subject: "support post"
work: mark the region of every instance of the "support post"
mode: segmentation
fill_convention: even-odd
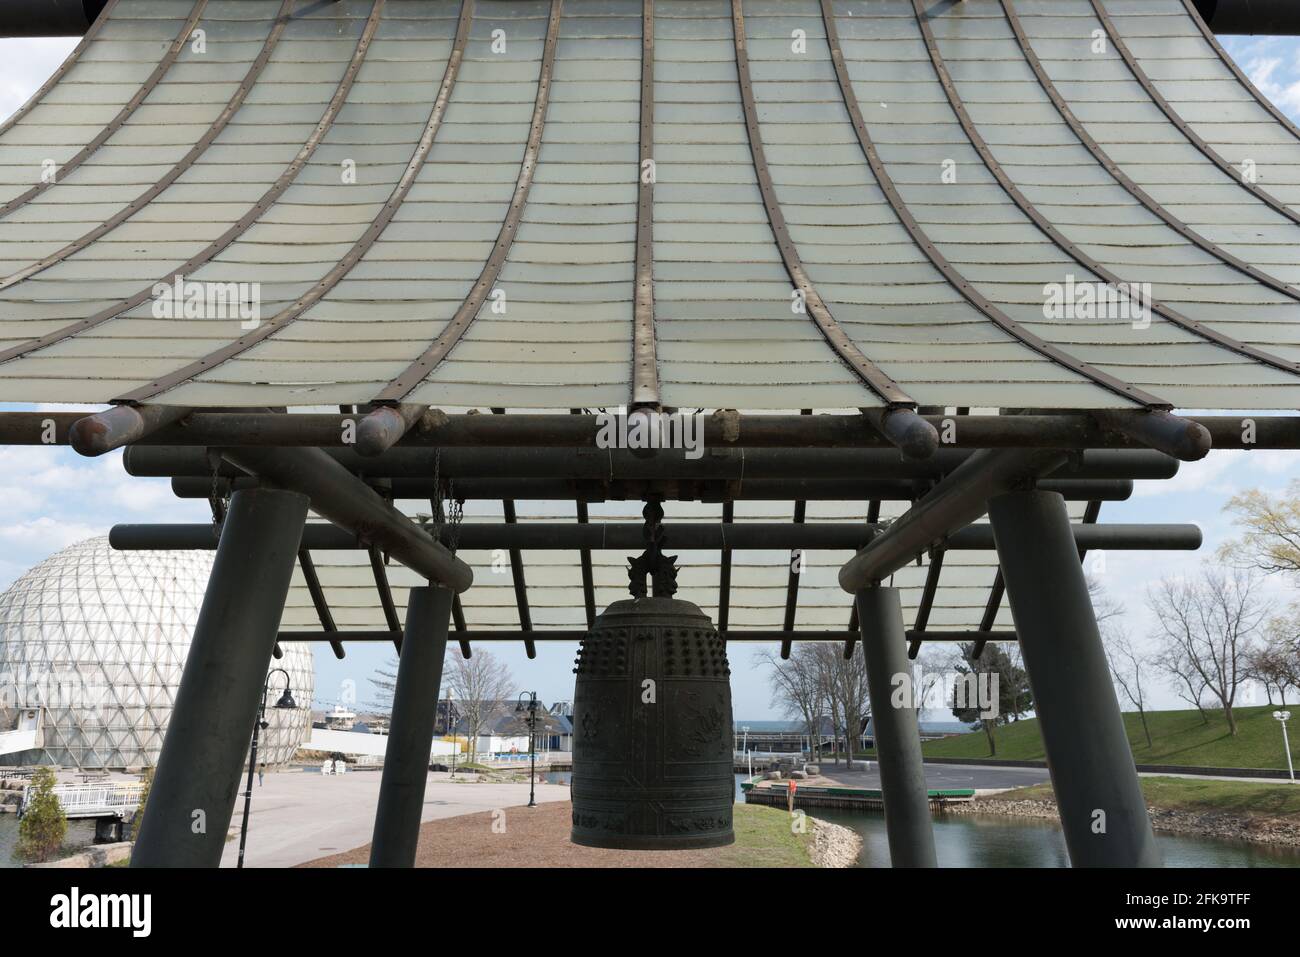
[[[257,489],[234,493],[223,526],[219,546],[184,668],[131,863],[133,867],[217,867],[221,859],[271,655],[297,555],[309,501],[305,495],[285,490]]]
[[[1112,682],[1097,623],[1063,499],[1058,493],[1019,490],[993,498],[988,505],[996,546],[1031,688],[1070,859],[1074,867],[1157,867],[1161,862]]]
[[[391,727],[386,748],[369,862],[371,867],[414,867],[453,595],[447,588],[428,586],[411,588],[394,695]]]
[[[872,587],[858,590],[856,600],[871,703],[875,745],[879,762],[884,809],[892,867],[937,867],[937,860],[920,744],[918,721],[900,599],[896,588]],[[901,684],[901,702],[899,675],[908,676]]]

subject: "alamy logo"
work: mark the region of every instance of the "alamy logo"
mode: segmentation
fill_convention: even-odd
[[[68,894],[56,894],[51,899],[50,926],[59,929],[96,928],[130,928],[136,938],[148,937],[151,932],[151,894],[81,894],[78,887],[73,886]]]
[[[601,413],[597,415],[598,432],[596,438],[597,447],[603,449],[651,450],[656,449],[685,449],[687,459],[700,459],[703,455],[703,416],[677,412],[669,413],[638,410],[629,415],[624,407],[615,413]]]
[[[1131,322],[1134,329],[1145,329],[1151,325],[1152,286],[1148,283],[1126,283],[1078,282],[1073,275],[1067,275],[1064,283],[1048,283],[1043,286],[1044,303],[1043,314],[1046,319],[1120,320]]]
[[[157,319],[237,319],[244,330],[255,329],[260,323],[260,282],[204,282],[187,280],[180,274],[175,274],[170,282],[155,283],[151,291],[153,297],[152,314]]]

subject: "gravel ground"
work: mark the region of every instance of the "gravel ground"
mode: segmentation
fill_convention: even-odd
[[[695,850],[663,851],[636,851],[590,848],[573,845],[569,840],[571,803],[556,802],[534,808],[518,807],[427,822],[421,826],[416,867],[730,867],[747,865],[746,855],[756,856],[753,851],[735,846]],[[850,830],[818,821],[814,836],[813,859],[821,867],[854,866],[862,840]],[[345,864],[366,864],[369,854],[369,845],[309,862],[302,867],[335,867]]]

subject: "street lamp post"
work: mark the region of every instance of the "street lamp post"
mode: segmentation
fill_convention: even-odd
[[[268,673],[259,702],[258,716],[254,726],[251,746],[240,837],[237,867],[242,869],[244,865],[246,842],[248,829],[253,780],[256,764],[260,731],[268,727],[265,717],[266,697],[269,690],[272,676],[278,673],[285,676],[285,690],[275,705],[276,709],[292,710],[297,707],[291,693],[291,680],[289,674],[283,668],[276,668]]]
[[[453,697],[451,692],[449,691],[447,702],[446,719],[446,727],[448,732],[452,738],[453,750],[451,754],[451,760],[450,777],[454,779],[456,771],[456,760],[458,749],[458,737],[454,729],[453,722]]]
[[[537,692],[521,692],[516,709],[516,713],[527,712],[526,721],[529,731],[530,777],[530,798],[528,807],[536,807],[535,796],[535,749],[534,745],[537,714]]]
[[[1292,714],[1288,711],[1279,710],[1273,712],[1273,717],[1281,723],[1287,760],[1289,776],[1292,783],[1295,783],[1296,779],[1291,754],[1287,729],[1287,722]]]

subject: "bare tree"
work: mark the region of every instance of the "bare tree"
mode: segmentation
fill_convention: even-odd
[[[375,676],[368,679],[374,687],[375,699],[367,704],[377,713],[391,717],[396,685],[398,662],[394,655],[388,659],[383,667],[375,669]]]
[[[1263,643],[1252,651],[1248,659],[1251,676],[1265,688],[1269,704],[1273,705],[1273,691],[1277,690],[1282,707],[1287,706],[1287,689],[1300,689],[1300,638],[1296,638],[1300,629],[1293,618],[1278,617],[1270,620],[1265,628]]]
[[[1114,683],[1130,704],[1138,712],[1148,747],[1152,747],[1152,739],[1145,710],[1147,677],[1154,664],[1150,656],[1137,648],[1129,631],[1117,623],[1110,623],[1102,629],[1103,645]]]
[[[819,643],[814,646],[820,666],[818,672],[826,700],[829,704],[833,723],[844,734],[846,749],[846,768],[852,770],[854,748],[861,738],[872,709],[868,688],[864,653],[860,643],[856,645],[853,654],[846,659],[839,644]]]
[[[1233,709],[1239,689],[1249,677],[1248,658],[1271,608],[1258,591],[1258,576],[1246,569],[1223,571],[1204,567],[1198,576],[1188,579],[1165,579],[1148,591],[1148,604],[1157,622],[1157,639],[1162,645],[1161,666],[1191,693],[1204,718],[1200,696],[1207,691],[1221,706],[1231,734],[1235,736],[1238,729]]]
[[[768,650],[756,655],[755,666],[766,665],[770,670],[768,678],[772,696],[772,703],[788,716],[801,719],[809,735],[811,747],[815,758],[820,748],[820,728],[822,717],[826,712],[825,691],[821,683],[821,671],[816,647],[811,643],[799,643],[793,649],[790,659],[782,660]]]
[[[477,744],[480,733],[491,717],[496,702],[513,697],[516,690],[513,678],[505,664],[490,652],[485,650],[476,650],[473,656],[467,659],[457,653],[449,652],[444,661],[444,680],[451,695],[455,699],[469,739],[469,757],[471,762],[477,757]]]

